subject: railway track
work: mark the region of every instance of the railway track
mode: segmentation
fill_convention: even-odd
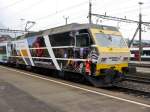
[[[121,82],[114,85],[115,86],[119,88],[126,89],[128,91],[132,91],[136,93],[145,94],[146,97],[148,95],[150,98],[150,77],[145,76],[141,76],[140,74],[135,75],[137,74],[133,74],[131,75],[126,75],[125,80]]]
[[[141,83],[150,84],[150,77],[139,76],[135,75],[127,75],[125,79],[125,80],[134,81],[132,82],[137,82]]]
[[[138,90],[139,89],[134,89],[132,88],[119,86],[115,86],[115,89],[112,91],[122,92],[122,93],[130,95],[130,96],[134,96],[139,98],[143,98],[147,100],[150,100],[150,92]]]

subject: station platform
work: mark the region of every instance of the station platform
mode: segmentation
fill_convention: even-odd
[[[0,112],[114,112],[149,112],[150,108],[150,102],[149,100],[145,100],[141,98],[135,97],[125,94],[116,92],[112,92],[105,89],[96,88],[71,82],[59,79],[57,79],[50,77],[46,78],[48,77],[41,76],[38,74],[33,73],[21,70],[9,68],[2,66],[0,66]]]

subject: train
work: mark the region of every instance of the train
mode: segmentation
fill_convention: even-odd
[[[120,31],[116,27],[110,26],[101,25],[93,24],[83,24],[73,23],[66,25],[57,27],[36,32],[30,33],[24,35],[8,41],[4,41],[0,42],[0,63],[10,64],[17,65],[24,65],[27,67],[37,67],[40,69],[45,68],[58,71],[58,75],[65,76],[65,72],[78,73],[84,77],[96,87],[109,87],[118,82],[122,80],[127,73],[128,73],[129,69],[128,65],[130,57],[130,50],[127,45]]]
[[[150,61],[150,47],[143,47],[142,50],[141,61]],[[134,48],[130,48],[131,53],[130,60],[133,61],[139,61],[139,48],[137,47],[132,47]]]

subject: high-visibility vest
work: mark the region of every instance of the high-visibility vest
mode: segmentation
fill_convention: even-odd
[[[91,61],[87,60],[85,63],[85,68],[86,74],[87,72],[90,76],[91,70]]]

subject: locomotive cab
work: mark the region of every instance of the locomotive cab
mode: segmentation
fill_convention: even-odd
[[[123,78],[128,71],[128,65],[130,54],[129,48],[128,47],[120,32],[119,32],[117,28],[113,27],[105,26],[101,29],[96,28],[92,29],[91,30],[92,34],[94,42],[95,42],[95,48],[93,49],[96,49],[98,56],[96,63],[95,76],[103,77],[106,82],[108,81],[108,83],[112,83]]]

